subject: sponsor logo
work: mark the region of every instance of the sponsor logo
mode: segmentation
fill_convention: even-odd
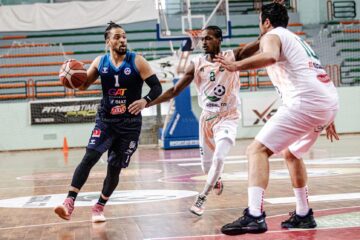
[[[101,72],[104,73],[108,73],[108,68],[107,67],[103,67]]]
[[[215,103],[207,103],[206,106],[209,107],[219,107],[219,105]]]
[[[136,148],[136,141],[131,141],[129,144],[129,148],[132,149]]]
[[[98,111],[95,110],[89,110],[85,111],[71,111],[66,113],[65,117],[79,117],[77,116],[85,117],[89,117],[96,116],[96,112]]]
[[[181,141],[170,141],[169,144],[171,146],[195,146],[199,145],[199,141],[197,140],[185,140]]]
[[[258,117],[253,124],[253,125],[257,125],[260,121],[263,121],[265,123],[276,113],[277,109],[272,109],[270,112],[271,107],[275,104],[276,100],[274,102],[270,104],[270,106],[266,108],[263,112],[260,113],[259,111],[254,109],[252,110]]]
[[[92,133],[92,137],[100,137],[101,133],[101,130],[99,129],[94,129]]]
[[[91,111],[91,112],[95,111],[95,113],[99,104],[97,103],[95,104],[80,104],[64,106],[44,106],[41,111],[42,115],[44,113],[64,113],[72,112]]]
[[[322,82],[325,83],[329,83],[331,81],[329,76],[326,74],[319,74],[318,76],[317,74],[317,79]]]
[[[201,67],[200,70],[200,72],[204,72],[204,67]]]
[[[216,102],[220,100],[222,95],[224,95],[226,90],[224,86],[220,85],[217,85],[213,90],[213,92],[214,96],[210,96],[205,92],[204,92],[207,99],[212,102]]]
[[[117,89],[113,88],[108,90],[108,94],[111,96],[124,96],[127,89],[125,88],[121,88]]]
[[[319,64],[314,62],[310,62],[308,63],[310,68],[323,69],[325,69]]]
[[[136,145],[137,147],[136,141],[131,141],[129,144],[129,146],[127,150],[126,149],[125,154],[129,155],[133,155],[132,154],[136,149]],[[127,164],[127,162],[130,158],[130,156],[128,156],[128,158],[126,162]]]
[[[60,101],[55,101],[50,104],[47,102],[36,102],[30,103],[31,115],[31,124],[37,124],[60,123],[72,123],[89,122],[93,122],[95,116],[99,105],[99,99],[94,99],[90,100],[84,100],[66,101],[68,100]]]
[[[94,145],[96,141],[95,139],[91,139],[89,144],[92,145]]]
[[[224,72],[225,70],[225,68],[221,66],[220,65],[219,70],[220,72]]]
[[[176,190],[148,190],[140,189],[142,190],[137,190],[115,191],[108,200],[107,205],[131,204],[172,200],[194,196],[198,194],[196,191]],[[51,195],[46,195],[28,196],[9,199],[0,200],[0,207],[11,208],[52,208],[58,205],[66,198],[66,194],[49,194]],[[99,197],[99,192],[86,192],[84,193],[79,193],[76,202],[77,206],[93,206],[96,202]]]
[[[55,122],[55,119],[53,118],[35,118],[34,121],[36,123],[44,123]]]
[[[220,97],[224,95],[225,94],[225,90],[226,90],[224,86],[220,85],[217,85],[214,89],[213,91],[216,96]]]
[[[126,104],[126,99],[121,99],[123,100],[117,99],[111,99],[110,102],[113,106],[114,105]]]
[[[116,115],[123,114],[126,110],[126,105],[118,105],[120,106],[116,106],[112,108],[110,114],[112,115]]]
[[[127,67],[127,68],[124,69],[124,74],[126,75],[130,75],[131,73],[131,69]]]

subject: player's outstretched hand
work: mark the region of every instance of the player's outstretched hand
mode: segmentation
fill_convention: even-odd
[[[336,131],[335,124],[333,122],[328,126],[326,128],[326,135],[327,139],[329,139],[332,143],[333,141],[333,137],[335,140],[339,140],[339,137]]]
[[[236,67],[236,66],[235,62],[230,61],[226,60],[225,59],[222,55],[216,55],[214,60],[215,62],[219,62],[223,68],[224,67],[227,70],[232,72],[237,70]]]
[[[142,99],[137,100],[130,104],[128,110],[131,114],[138,115],[145,107],[147,103],[147,101],[146,100],[142,98]]]

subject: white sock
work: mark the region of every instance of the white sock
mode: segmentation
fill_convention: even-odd
[[[300,216],[304,216],[308,213],[309,209],[308,196],[308,189],[306,185],[305,187],[299,188],[294,188],[293,190],[295,195],[296,201],[296,214]]]
[[[264,190],[263,188],[255,186],[248,188],[248,200],[249,212],[252,216],[257,217],[262,215],[263,209]]]

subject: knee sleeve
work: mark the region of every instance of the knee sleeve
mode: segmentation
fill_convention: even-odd
[[[94,150],[88,149],[87,149],[85,154],[82,160],[75,170],[72,180],[71,186],[76,188],[80,190],[86,181],[90,172],[90,171],[100,158],[102,154]]]
[[[116,188],[118,184],[119,180],[119,177],[121,169],[120,167],[116,167],[109,164],[108,165],[107,170],[107,174],[103,184],[102,194],[106,197],[110,197],[113,192]]]
[[[211,186],[214,186],[216,182],[221,175],[223,171],[224,165],[224,163],[226,156],[230,150],[232,145],[232,143],[230,139],[225,138],[220,140],[216,143],[215,153],[214,151],[213,161],[209,172],[210,173],[208,173],[207,184]]]

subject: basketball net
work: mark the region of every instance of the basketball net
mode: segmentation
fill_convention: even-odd
[[[200,29],[195,29],[193,30],[187,30],[186,33],[189,37],[191,41],[191,50],[193,51],[201,48],[201,36],[202,30]]]

